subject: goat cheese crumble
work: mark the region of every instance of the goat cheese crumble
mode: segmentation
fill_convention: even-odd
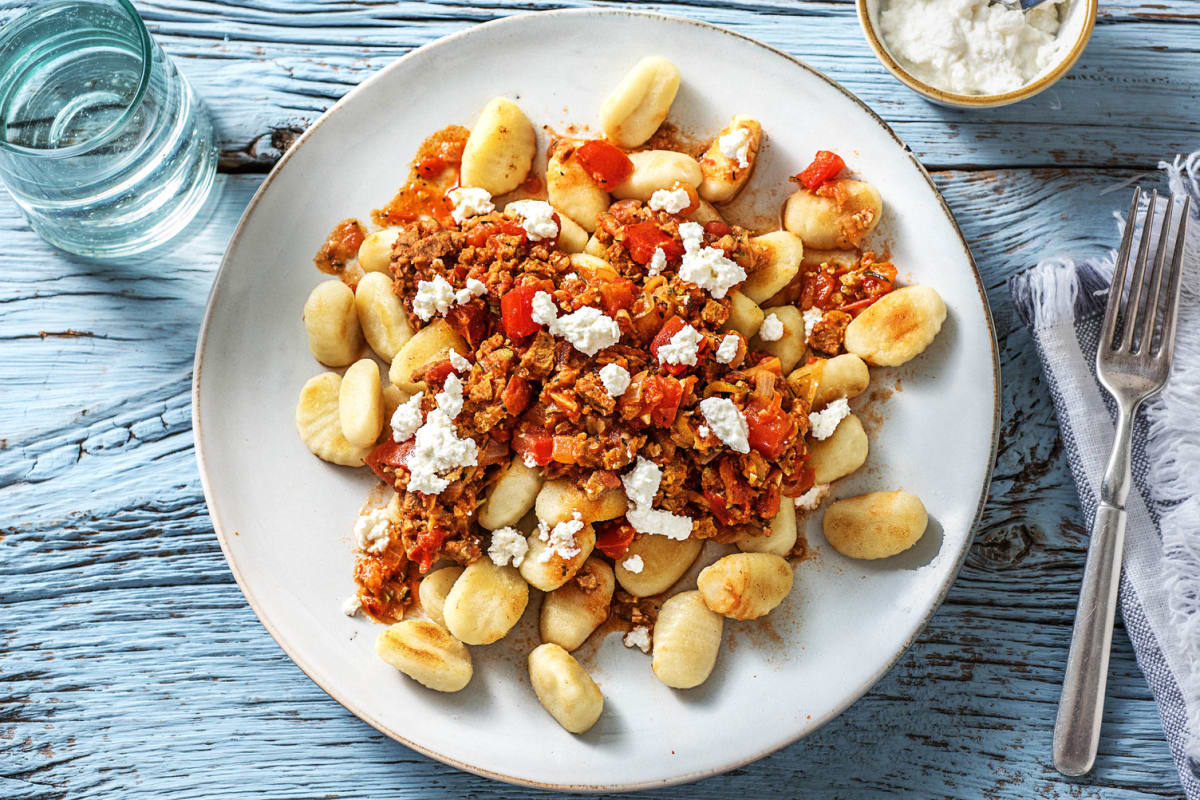
[[[647,275],[654,276],[661,274],[667,265],[667,259],[664,251],[660,248],[656,248],[647,267]]]
[[[718,362],[725,364],[731,363],[737,355],[739,343],[739,336],[731,333],[725,335],[721,341],[715,354]]]
[[[842,420],[850,414],[849,402],[844,398],[840,398],[829,403],[824,410],[809,413],[810,435],[817,440],[823,440],[829,438],[835,431]]]
[[[735,452],[748,453],[750,449],[748,442],[749,429],[744,415],[729,398],[709,397],[700,402],[700,410],[709,426],[718,438]]]
[[[660,189],[653,192],[648,203],[650,209],[664,211],[673,214],[678,214],[690,205],[691,199],[685,189],[680,188],[672,190]]]
[[[626,519],[637,532],[662,535],[675,540],[684,540],[690,536],[693,524],[692,518],[651,507],[661,483],[662,469],[640,455],[633,469],[621,477],[627,498],[633,507],[627,510]]]
[[[620,329],[616,321],[594,307],[585,306],[560,318],[552,297],[544,291],[539,291],[533,296],[531,317],[533,321],[546,326],[550,333],[566,340],[585,355],[593,356],[600,351],[617,343],[620,339]]]
[[[478,279],[469,277],[466,281],[465,288],[458,290],[455,294],[455,303],[461,305],[468,303],[474,298],[486,294],[487,289],[485,284]]]
[[[464,402],[462,382],[456,374],[451,373],[446,377],[443,390],[435,395],[435,401],[438,407],[452,420],[457,418],[463,407]]]
[[[688,222],[680,225],[678,229],[683,242],[685,251],[679,271],[679,277],[708,291],[714,299],[723,299],[731,288],[745,280],[747,275],[742,267],[728,258],[721,249],[703,246],[703,226],[693,222]]]
[[[611,363],[603,366],[599,371],[599,376],[606,391],[614,399],[622,396],[630,384],[631,377],[627,369],[615,363]]]
[[[471,362],[457,351],[451,348],[449,354],[449,360],[453,369],[459,373],[468,373],[472,366]]]
[[[423,417],[421,411],[421,402],[424,395],[416,394],[411,397],[404,403],[398,405],[390,419],[393,441],[397,443],[405,441],[411,438],[421,426],[423,422]]]
[[[811,336],[816,324],[820,322],[824,316],[824,311],[814,306],[804,311],[802,316],[805,329],[805,341],[807,342]]]
[[[748,157],[751,138],[750,131],[743,126],[739,126],[729,133],[718,138],[718,147],[723,156],[736,164],[739,169],[746,169],[749,165]]]
[[[629,556],[621,562],[622,567],[632,574],[640,574],[643,570],[644,566],[644,562],[641,556],[635,554]]]
[[[644,653],[649,653],[651,649],[652,643],[649,628],[640,626],[632,629],[623,636],[622,641],[625,646],[631,648],[636,647]]]
[[[783,337],[785,330],[782,322],[775,313],[770,313],[764,320],[759,330],[758,335],[762,341],[778,341]]]
[[[491,542],[488,551],[489,558],[498,566],[505,566],[511,562],[513,567],[519,567],[523,561],[528,551],[528,543],[526,537],[513,527],[503,527],[492,532]]]
[[[685,325],[679,331],[675,333],[667,343],[659,347],[657,355],[660,363],[665,364],[685,365],[696,366],[700,345],[705,339],[692,325]]]
[[[478,446],[472,438],[460,438],[452,420],[443,409],[437,408],[429,412],[424,424],[415,432],[413,449],[405,460],[405,465],[410,471],[408,490],[430,495],[439,495],[451,482],[440,474],[462,467],[477,465]]]
[[[486,189],[475,187],[461,187],[449,191],[448,196],[453,205],[451,215],[455,222],[461,224],[469,217],[489,213],[495,210],[491,195]]]
[[[828,495],[831,489],[830,484],[816,484],[803,494],[794,499],[795,506],[798,510],[809,511],[815,511]]]
[[[555,211],[552,206],[544,201],[534,200],[519,200],[508,204],[505,208],[505,214],[513,213],[521,218],[521,223],[530,241],[538,241],[557,238],[560,228],[553,218]]]
[[[662,470],[658,465],[639,455],[633,469],[621,478],[628,500],[635,506],[651,506],[661,484]]]
[[[356,616],[362,607],[361,602],[357,595],[351,595],[342,603],[341,610],[347,616],[351,617]]]
[[[547,546],[539,556],[538,561],[543,563],[548,562],[553,555],[557,555],[564,560],[569,560],[581,552],[575,537],[585,526],[580,513],[576,510],[572,515],[572,519],[558,523],[552,529],[544,522],[539,522],[538,537],[541,541],[545,542]]]
[[[706,425],[701,424],[697,428],[697,434],[702,438],[707,438],[711,432],[710,428]]]
[[[413,310],[423,321],[427,321],[436,315],[444,315],[455,302],[455,291],[449,282],[443,276],[437,275],[430,281],[420,280],[413,301]]]
[[[354,534],[357,550],[366,553],[380,553],[389,545],[393,522],[386,508],[374,508],[357,518],[354,528]]]

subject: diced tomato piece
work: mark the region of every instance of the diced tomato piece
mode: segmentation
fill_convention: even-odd
[[[595,525],[597,534],[595,547],[614,560],[624,557],[637,532],[625,519],[621,519]]]
[[[863,310],[871,305],[881,298],[883,294],[865,298],[842,306],[837,310],[845,311],[855,316]]]
[[[608,190],[624,182],[633,171],[633,163],[625,153],[614,145],[602,140],[590,140],[581,145],[575,152],[575,156],[584,170],[601,188]]]
[[[782,493],[789,497],[799,497],[809,490],[815,483],[815,471],[806,464],[801,464],[790,477],[786,479],[782,488]]]
[[[541,324],[533,321],[533,297],[541,290],[537,285],[526,284],[512,289],[503,295],[501,299],[501,312],[502,322],[506,335],[512,339],[519,339],[530,335],[541,329]]]
[[[448,531],[439,527],[434,527],[419,534],[414,546],[407,554],[409,559],[417,564],[421,573],[427,573],[435,560],[442,545],[448,536]]]
[[[687,323],[682,317],[675,315],[666,320],[652,341],[649,348],[655,364],[659,363],[658,356],[658,352],[660,348],[668,343],[674,335],[684,328]]]
[[[732,228],[723,221],[713,220],[702,225],[707,233],[717,236],[723,236],[732,232]]]
[[[709,489],[705,489],[704,494],[710,509],[714,515],[722,525],[730,525],[732,521],[732,517],[724,497],[714,491]]]
[[[837,175],[845,166],[844,160],[833,151],[820,150],[816,154],[811,164],[795,176],[795,180],[810,191],[814,190]]]
[[[802,282],[801,306],[805,308],[814,307],[829,311],[833,307],[833,295],[838,292],[839,281],[835,276],[824,270],[819,270],[805,273]]]
[[[405,460],[414,446],[413,438],[399,443],[393,441],[390,436],[387,440],[376,446],[364,459],[367,466],[383,481],[389,485],[394,485],[394,475],[388,473],[384,468],[387,467],[393,470],[404,467]]]
[[[551,461],[554,450],[554,437],[543,431],[523,431],[514,435],[512,441],[513,450],[526,464],[533,463],[539,466],[544,466]]]
[[[502,393],[501,398],[508,413],[513,416],[519,415],[528,406],[532,392],[529,382],[525,379],[518,376],[512,376]]]
[[[755,398],[744,411],[749,431],[748,440],[750,445],[767,459],[777,459],[785,450],[789,440],[794,434],[795,422],[781,410],[781,396],[777,392],[769,401]]]
[[[772,518],[779,512],[780,506],[780,487],[773,483],[768,485],[763,493],[760,493],[754,504],[755,510],[760,517],[767,518]]]
[[[416,170],[423,178],[430,179],[434,178],[441,174],[447,165],[445,161],[441,158],[436,156],[431,156],[423,159],[416,164]]]
[[[464,305],[456,304],[449,309],[445,316],[447,323],[466,340],[469,346],[474,349],[488,336],[488,313],[485,307],[479,303],[472,302]]]
[[[652,221],[646,221],[626,227],[624,237],[624,244],[630,255],[631,259],[640,264],[648,264],[653,257],[655,250],[661,248],[668,260],[681,258],[684,252],[682,244],[672,236],[666,233]]]
[[[616,315],[617,311],[630,308],[633,304],[635,296],[634,291],[634,283],[625,277],[603,282],[599,288],[602,302],[609,317]]]
[[[574,435],[557,435],[553,437],[552,460],[556,462],[567,464],[575,464],[579,462],[583,447],[583,441]]]
[[[467,236],[467,243],[475,247],[482,247],[491,236],[503,234],[521,237],[524,240],[527,236],[526,231],[520,226],[509,220],[501,220],[496,222],[483,223],[474,227]]]
[[[448,376],[455,371],[452,365],[448,359],[443,359],[430,365],[423,370],[422,379],[436,388],[440,389],[444,384]]]
[[[681,383],[674,378],[654,375],[648,375],[643,382],[643,394],[646,411],[649,411],[651,424],[662,427],[671,427],[677,415],[682,397],[683,389]]]

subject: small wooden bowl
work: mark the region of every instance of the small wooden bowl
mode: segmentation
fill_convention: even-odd
[[[878,59],[894,76],[911,89],[931,101],[941,105],[963,108],[987,108],[1007,105],[1027,99],[1041,92],[1053,84],[1073,66],[1085,48],[1093,30],[1098,12],[1098,0],[1071,0],[1065,26],[1074,30],[1074,39],[1070,48],[1065,51],[1057,64],[1031,82],[1015,90],[999,94],[983,95],[963,94],[946,91],[924,82],[910,73],[890,54],[876,30],[880,0],[856,0],[857,14],[867,40]]]

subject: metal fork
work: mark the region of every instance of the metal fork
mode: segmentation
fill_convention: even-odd
[[[1147,275],[1147,262],[1152,239],[1157,191],[1151,197],[1127,298],[1124,287],[1141,190],[1135,191],[1120,248],[1102,327],[1096,361],[1097,378],[1117,403],[1117,421],[1113,447],[1100,490],[1100,501],[1093,523],[1053,738],[1053,764],[1064,775],[1077,776],[1091,771],[1098,747],[1126,523],[1125,503],[1132,484],[1130,457],[1132,425],[1140,404],[1163,387],[1170,371],[1173,355],[1190,199],[1184,198],[1169,275],[1165,281],[1165,302],[1160,305],[1174,201],[1172,197],[1158,231],[1158,246],[1152,267]]]

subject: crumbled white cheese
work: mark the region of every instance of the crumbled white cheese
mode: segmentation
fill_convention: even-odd
[[[599,377],[610,397],[617,398],[622,396],[630,384],[630,374],[627,369],[615,363],[611,363],[603,366],[599,371]]]
[[[461,187],[449,191],[448,196],[454,206],[451,215],[455,222],[461,224],[469,217],[489,213],[495,210],[491,195],[486,189],[475,187]]]
[[[748,442],[749,429],[744,415],[730,399],[719,397],[710,397],[701,401],[700,409],[706,421],[718,438],[735,452],[748,453],[750,449]]]
[[[647,506],[640,506],[626,511],[626,518],[636,531],[643,533],[663,535],[670,539],[682,541],[690,537],[693,525],[693,520],[687,516],[675,514],[665,510],[651,508]]]
[[[770,313],[764,320],[758,332],[759,337],[763,341],[778,341],[783,337],[785,330],[782,322],[775,313]]]
[[[444,315],[455,302],[455,292],[450,283],[443,276],[437,275],[430,281],[419,281],[416,294],[413,300],[413,310],[423,321],[427,321],[436,315]]]
[[[472,366],[471,362],[458,352],[452,348],[449,354],[449,360],[453,369],[459,373],[464,374],[470,371]]]
[[[531,305],[531,317],[534,322],[552,328],[557,319],[558,310],[551,295],[544,291],[537,291],[534,296]]]
[[[435,401],[438,407],[452,420],[456,418],[462,410],[464,402],[462,382],[456,374],[452,373],[446,377],[443,390],[435,395]]]
[[[736,334],[731,333],[724,336],[720,343],[716,353],[716,358],[718,362],[725,364],[731,363],[736,356],[738,351],[740,337]]]
[[[665,364],[686,365],[695,366],[697,362],[700,344],[704,341],[703,335],[690,325],[685,326],[675,333],[667,343],[659,347],[657,355],[660,363]]]
[[[816,484],[806,492],[793,500],[797,510],[810,511],[816,510],[828,495],[831,488],[830,484]]]
[[[362,605],[360,600],[357,595],[350,595],[342,604],[341,609],[344,614],[351,617],[356,616],[361,609]]]
[[[644,565],[644,561],[640,555],[635,554],[629,556],[621,562],[622,567],[629,572],[635,574],[639,574],[643,571]]]
[[[559,228],[553,217],[555,210],[548,202],[536,200],[521,200],[506,204],[505,214],[515,214],[521,218],[521,223],[530,241],[538,241],[557,238],[559,232]]]
[[[685,189],[681,188],[672,190],[660,189],[653,192],[648,204],[650,209],[664,211],[673,214],[677,214],[681,212],[691,204],[691,199]]]
[[[381,553],[389,545],[393,521],[386,508],[375,508],[359,516],[356,520],[354,528],[354,534],[357,550],[366,553]]]
[[[390,420],[393,441],[398,443],[410,439],[422,425],[423,421],[421,406],[423,395],[417,393],[397,407]]]
[[[564,282],[569,281],[577,280],[579,277],[576,272],[571,272],[562,277]]]
[[[649,653],[651,649],[652,644],[649,627],[640,626],[632,629],[623,636],[622,641],[625,646],[631,648],[636,647],[644,653]]]
[[[408,490],[431,495],[440,494],[451,482],[440,474],[461,467],[477,465],[478,445],[470,438],[460,438],[452,420],[443,409],[438,408],[430,411],[424,424],[415,434],[413,449],[404,463],[410,471]]]
[[[578,350],[589,356],[593,356],[600,351],[617,343],[621,335],[617,322],[596,308],[585,306],[559,318],[552,296],[543,291],[538,291],[533,298],[531,317],[533,321],[546,326],[550,333],[566,340]]]
[[[455,294],[455,300],[456,304],[462,305],[470,302],[473,298],[483,296],[487,291],[486,284],[475,278],[468,277],[466,281],[465,287],[458,290]]]
[[[531,453],[526,453],[522,460],[524,465],[528,468],[533,469],[538,467],[539,465],[535,456]]]
[[[824,311],[814,306],[804,311],[802,316],[805,328],[805,341],[807,342],[811,336],[816,324],[822,320],[824,316]]]
[[[813,439],[820,440],[826,439],[833,435],[841,420],[851,414],[848,402],[844,397],[830,402],[822,411],[813,412],[809,413],[810,433]]]
[[[667,261],[665,253],[661,247],[655,249],[647,268],[647,272],[649,276],[655,276],[661,274],[667,265]]]
[[[662,477],[662,470],[658,465],[639,455],[633,469],[622,477],[622,481],[628,500],[635,506],[651,506],[660,486]]]
[[[718,138],[718,148],[724,157],[735,162],[739,169],[746,169],[749,165],[748,157],[751,138],[750,130],[743,126],[738,126],[731,132]]]
[[[696,223],[689,222],[679,225],[679,231],[685,250],[679,272],[679,278],[707,290],[716,300],[725,297],[729,290],[746,279],[747,275],[742,267],[725,256],[724,252],[717,248],[703,246],[703,227]]]
[[[528,550],[528,543],[526,537],[519,531],[512,527],[504,527],[492,532],[491,541],[488,551],[488,556],[498,566],[505,566],[511,562],[513,567],[519,567],[524,559]]]
[[[569,560],[581,552],[575,537],[585,526],[580,513],[576,510],[572,515],[572,519],[558,523],[552,529],[544,522],[539,522],[538,538],[548,545],[538,557],[539,562],[548,562],[553,555],[557,555],[564,560]]]
[[[710,428],[706,425],[701,425],[697,427],[697,434],[702,438],[707,438],[711,432]]]

